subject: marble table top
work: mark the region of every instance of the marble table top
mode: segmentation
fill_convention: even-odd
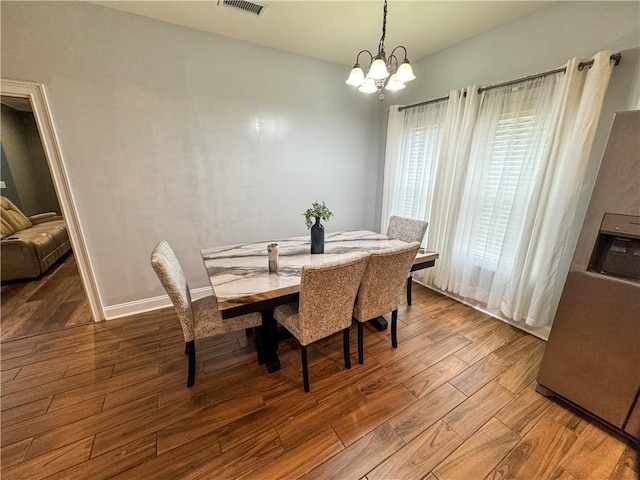
[[[402,245],[405,243],[371,231],[360,230],[325,234],[325,254],[310,254],[310,235],[298,237],[202,249],[201,253],[210,281],[218,300],[218,307],[223,310],[299,292],[302,269],[305,265],[316,264],[344,258],[355,252],[368,252]],[[267,246],[271,243],[278,243],[279,254],[278,273],[269,273]],[[421,251],[417,255],[414,265],[437,259],[437,252]]]

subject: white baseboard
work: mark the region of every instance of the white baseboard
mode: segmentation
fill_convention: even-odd
[[[480,306],[470,303],[447,292],[426,284],[414,279],[414,282],[419,284],[436,292],[444,295],[492,317],[537,337],[547,342],[550,332],[552,326],[548,326],[537,328],[531,327],[523,323],[517,323],[512,320],[483,308]]]
[[[104,308],[105,319],[110,320],[123,317],[152,311],[172,306],[171,301],[167,295],[163,295],[146,299],[110,306]],[[190,291],[192,300],[197,300],[213,293],[212,286],[194,289]]]

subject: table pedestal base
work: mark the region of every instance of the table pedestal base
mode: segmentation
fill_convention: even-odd
[[[277,355],[277,323],[273,316],[273,310],[264,310],[261,312],[262,318],[262,328],[261,326],[262,339],[263,357],[265,365],[269,373],[277,372],[281,367],[279,359]]]

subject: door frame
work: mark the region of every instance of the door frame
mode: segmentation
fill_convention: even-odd
[[[72,248],[93,319],[97,322],[105,319],[103,304],[98,291],[97,284],[78,215],[76,205],[69,182],[67,171],[52,116],[44,84],[17,80],[0,79],[0,95],[5,96],[29,99],[40,136],[49,169],[60,206],[66,222]]]

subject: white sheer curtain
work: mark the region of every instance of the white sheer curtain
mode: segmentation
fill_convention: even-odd
[[[599,165],[588,166],[589,153],[611,71],[608,52],[600,52],[594,59],[593,67],[578,70],[579,59],[572,59],[567,66],[568,71],[477,93],[477,86],[468,87],[466,98],[458,91],[452,91],[448,101],[395,113],[390,119],[387,147],[382,225],[384,229],[391,213],[430,221],[426,246],[441,253],[436,266],[424,272],[421,278],[428,284],[489,311],[512,322],[543,329],[540,335],[545,337],[552,322],[580,228],[584,211],[580,204],[588,201],[595,175],[586,173]],[[421,159],[425,169],[417,171],[415,158]]]
[[[533,198],[528,207],[525,233],[520,243],[513,275],[509,279],[508,287],[500,306],[502,313],[512,319],[536,327],[550,326],[553,320],[583,221],[586,206],[578,202],[588,203],[594,184],[599,163],[588,166],[589,156],[602,105],[611,74],[610,51],[603,51],[596,54],[592,68],[578,69],[579,59],[574,58],[569,61],[554,103],[554,126],[549,149],[539,174]]]
[[[481,303],[490,311],[498,308],[508,281],[514,273],[514,259],[525,228],[526,209],[531,199],[536,177],[540,169],[551,132],[554,95],[562,73],[482,92],[467,162],[467,176],[459,192],[462,198],[453,235],[448,239],[451,244],[451,266],[437,286],[441,289]]]
[[[403,162],[400,156],[400,148],[401,142],[404,137],[403,132],[403,122],[406,111],[402,112],[399,111],[399,106],[391,106],[389,110],[385,156],[384,176],[383,185],[383,195],[381,213],[381,228],[384,233],[390,217],[393,214],[396,202],[396,182],[402,182],[397,173],[399,164]]]
[[[448,100],[398,112],[398,106],[391,107],[389,114],[381,223],[381,229],[385,231],[391,214],[418,219],[425,219],[430,216],[432,192],[434,187],[437,160],[439,156],[443,129],[447,112]]]
[[[450,239],[455,238],[456,226],[469,164],[468,159],[473,131],[479,103],[478,86],[472,86],[467,89],[467,93],[455,90],[450,92],[449,101],[444,127],[441,154],[437,161],[437,170],[435,186],[432,192],[432,204],[431,215],[424,219],[430,222],[427,234],[427,245],[429,249],[440,253],[440,257],[433,268],[415,273],[415,277],[440,288],[447,283],[452,268],[453,254],[453,243]]]

